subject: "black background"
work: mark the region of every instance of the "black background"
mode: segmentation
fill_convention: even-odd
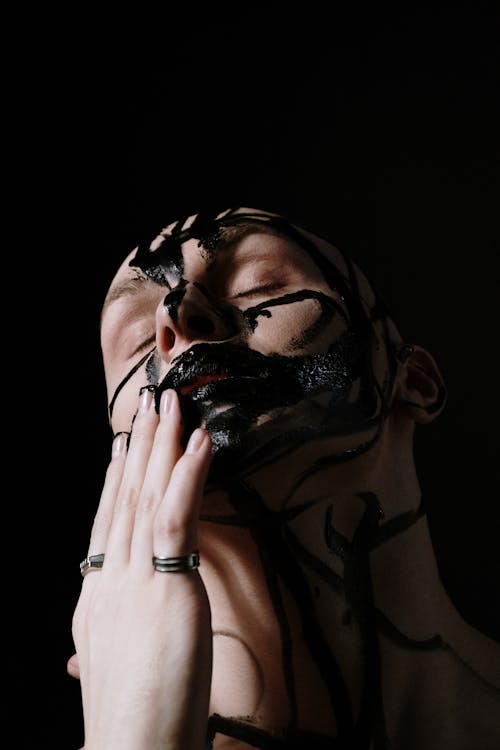
[[[99,306],[117,264],[142,239],[151,239],[169,220],[207,206],[247,205],[282,211],[351,254],[378,285],[408,341],[426,346],[435,356],[449,388],[448,406],[436,423],[416,431],[417,464],[443,580],[457,608],[470,623],[500,640],[498,605],[498,281],[496,158],[497,125],[495,15],[490,6],[480,4],[412,5],[398,11],[352,5],[346,11],[308,2],[306,10],[269,2],[236,12],[211,4],[209,10],[188,9],[158,16],[132,10],[110,18],[74,10],[72,17],[31,17],[11,62],[13,103],[8,112],[13,134],[4,143],[4,161],[14,164],[8,185],[16,206],[14,238],[4,257],[15,261],[23,308],[14,312],[13,377],[21,380],[25,412],[14,456],[22,458],[15,482],[29,485],[20,505],[20,527],[28,527],[30,562],[37,561],[14,585],[14,602],[24,601],[19,619],[23,640],[15,655],[14,677],[31,719],[18,727],[23,740],[32,732],[41,747],[77,748],[82,741],[78,684],[66,675],[65,664],[72,652],[71,618],[81,584],[78,565],[84,554],[110,448],[98,334]]]

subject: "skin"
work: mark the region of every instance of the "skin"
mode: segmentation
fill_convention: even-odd
[[[86,575],[72,625],[77,655],[69,661],[68,671],[81,679],[86,748],[204,748],[207,721],[214,748],[267,747],[270,740],[313,748],[333,739],[376,738],[377,747],[437,748],[493,747],[498,725],[499,646],[464,622],[442,587],[425,516],[413,453],[414,427],[431,422],[442,409],[443,380],[433,357],[419,345],[395,360],[392,353],[404,343],[391,318],[372,315],[368,339],[362,320],[378,307],[376,295],[359,268],[349,277],[349,265],[336,248],[300,229],[340,275],[336,284],[301,242],[271,226],[259,226],[210,252],[210,239],[201,248],[196,237],[183,241],[181,268],[163,262],[164,275],[139,281],[136,249],[126,258],[112,282],[103,314],[101,336],[112,429],[117,436],[91,538],[88,554],[107,553],[103,569]],[[215,362],[228,343],[229,362],[262,362],[254,357],[279,358],[281,371],[299,372],[301,362],[335,351],[343,364],[323,389],[297,390],[292,377],[274,391],[272,379],[248,398],[252,369],[237,383],[217,382],[205,391],[168,387],[186,352],[203,355],[218,346]],[[375,395],[370,418],[339,422],[343,394],[349,403],[359,403],[360,378],[349,374],[352,352],[339,346],[346,333],[368,343],[367,361]],[[188,574],[155,573],[150,557],[185,554],[200,549],[201,569]],[[175,229],[171,224],[151,245],[153,253]],[[355,305],[343,291],[342,279],[356,286]],[[196,451],[187,440],[202,439]],[[275,216],[251,210],[253,216]]]

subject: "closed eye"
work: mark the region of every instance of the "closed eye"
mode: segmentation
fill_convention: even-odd
[[[139,344],[133,351],[129,356],[129,358],[133,358],[137,354],[138,354],[151,345],[156,343],[156,333],[154,333]]]
[[[232,299],[239,298],[245,298],[255,296],[263,293],[275,291],[283,288],[283,284],[279,282],[275,282],[269,284],[256,286],[244,291],[232,295]]]

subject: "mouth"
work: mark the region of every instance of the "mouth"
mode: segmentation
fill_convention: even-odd
[[[245,378],[264,378],[269,375],[268,358],[263,355],[251,351],[246,347],[235,345],[196,344],[173,361],[173,366],[158,386],[159,393],[168,388],[172,388],[183,396],[192,396],[203,389],[208,392],[217,388],[224,381],[230,380],[235,382]]]
[[[231,376],[224,374],[201,374],[195,376],[191,381],[180,386],[179,391],[183,396],[187,396],[191,394],[195,391],[209,384],[226,380]]]

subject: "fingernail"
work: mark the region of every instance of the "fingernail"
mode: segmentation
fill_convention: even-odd
[[[112,446],[112,450],[111,455],[113,460],[119,457],[126,448],[129,436],[129,432],[121,432],[116,434],[113,440]]]
[[[144,386],[140,389],[139,400],[139,411],[146,412],[150,407],[153,401],[154,395],[154,386],[148,385],[149,386]]]
[[[204,440],[205,436],[205,432],[202,428],[197,428],[192,434],[187,445],[186,452],[191,454],[197,452],[201,446]]]
[[[175,401],[174,390],[168,389],[162,393],[160,404],[160,419],[165,418],[168,414],[172,413]]]

